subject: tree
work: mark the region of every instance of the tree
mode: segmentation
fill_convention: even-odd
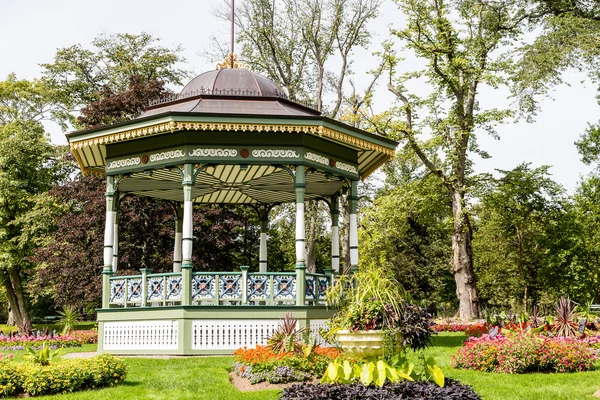
[[[472,187],[471,155],[475,153],[487,158],[488,154],[478,148],[476,138],[483,131],[495,135],[494,126],[511,115],[510,110],[482,109],[479,99],[479,91],[482,86],[499,87],[512,69],[512,60],[506,50],[522,33],[527,15],[522,7],[520,1],[488,2],[465,0],[450,2],[443,0],[409,0],[396,2],[406,18],[406,27],[392,30],[393,37],[399,40],[404,51],[410,52],[425,64],[423,69],[402,74],[397,72],[402,65],[401,60],[394,55],[388,56],[390,76],[388,88],[397,98],[398,108],[387,113],[389,118],[376,121],[377,125],[388,124],[387,131],[415,152],[428,170],[442,181],[452,208],[453,227],[452,232],[453,258],[452,262],[461,319],[466,320],[479,315],[479,300],[473,263],[471,214],[469,203]],[[427,91],[421,96],[407,90],[412,80],[424,83]],[[403,120],[395,124],[389,124],[399,114]]]
[[[23,121],[41,121],[46,119],[50,119],[55,115],[59,114],[61,109],[57,103],[55,98],[56,94],[43,82],[38,80],[18,80],[15,74],[10,74],[5,81],[0,81],[0,125],[5,125],[18,120]]]
[[[59,149],[52,146],[40,123],[33,121],[22,121],[17,119],[0,126],[0,280],[6,291],[9,305],[18,326],[25,331],[31,330],[31,322],[29,316],[25,291],[26,273],[32,266],[27,258],[35,246],[34,238],[27,234],[27,229],[32,227],[24,223],[26,214],[34,209],[35,198],[49,189],[53,183],[60,181],[64,176],[65,171],[59,160]]]
[[[145,81],[139,76],[131,76],[127,91],[115,92],[107,86],[103,88],[99,99],[89,104],[81,110],[81,114],[77,119],[77,125],[89,128],[101,125],[107,125],[132,119],[141,113],[148,105],[149,99],[156,99],[170,92],[164,88],[164,81],[155,80]]]
[[[510,171],[497,171],[503,175],[495,180],[490,179],[484,189],[477,207],[477,226],[474,242],[476,266],[483,297],[497,305],[513,305],[520,300],[523,310],[529,309],[532,304],[539,303],[543,294],[551,292],[548,277],[549,266],[554,263],[553,257],[559,253],[561,245],[567,244],[571,236],[568,227],[568,204],[564,189],[549,177],[548,166],[531,169],[528,164],[522,164]],[[555,265],[556,269],[568,267],[568,256],[560,265]],[[558,231],[566,240],[560,241]],[[572,245],[567,245],[561,250],[568,250]]]
[[[180,55],[182,48],[169,49],[158,45],[159,40],[148,33],[139,34],[121,34],[111,35],[101,34],[92,41],[93,50],[89,50],[78,44],[58,50],[52,64],[42,64],[44,79],[54,92],[57,100],[65,106],[65,111],[55,118],[64,125],[68,122],[75,123],[75,114],[82,108],[100,100],[108,95],[127,92],[134,85],[142,85],[152,82],[181,85],[188,75],[187,71],[177,68],[177,64],[186,60]]]
[[[396,278],[403,286],[404,290],[416,300],[430,302],[434,304],[451,301],[453,296],[453,285],[449,262],[452,252],[450,234],[452,226],[450,222],[451,215],[445,188],[440,179],[426,171],[416,156],[408,152],[398,152],[396,160],[385,166],[386,180],[384,187],[380,189],[371,205],[363,208],[359,234],[362,252],[361,261],[367,265],[380,266],[394,272]]]

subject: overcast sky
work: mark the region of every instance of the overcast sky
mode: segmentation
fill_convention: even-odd
[[[228,25],[211,15],[211,7],[220,4],[220,0],[172,1],[138,0],[103,0],[99,1],[79,0],[0,0],[0,80],[13,71],[20,78],[32,79],[41,76],[40,63],[51,63],[57,49],[79,43],[86,46],[100,33],[138,33],[145,31],[161,39],[163,46],[172,47],[182,44],[187,63],[183,66],[197,74],[214,69],[215,65],[201,56],[202,50],[210,46],[209,38],[213,35],[227,37]],[[569,84],[556,88],[552,94],[552,99],[543,99],[541,112],[532,124],[521,122],[502,125],[498,130],[502,139],[498,141],[482,135],[479,140],[481,147],[493,155],[490,160],[476,160],[476,170],[482,172],[492,171],[496,168],[508,170],[525,161],[531,162],[533,167],[550,164],[554,179],[571,192],[582,175],[591,169],[582,164],[573,143],[584,130],[588,123],[600,120],[600,107],[595,100],[596,89],[593,84],[583,82],[585,75],[572,72],[566,76]],[[373,67],[369,55],[388,34],[388,25],[400,27],[402,19],[394,5],[389,0],[382,8],[379,19],[371,25],[374,32],[373,43],[370,49],[359,52],[355,65],[356,74],[353,78],[359,88],[365,80],[363,72]],[[508,106],[507,92],[486,90],[480,97],[481,107]],[[382,82],[376,105],[381,111],[391,100],[390,95],[386,94]],[[66,143],[63,133],[56,126],[48,127],[54,143]]]

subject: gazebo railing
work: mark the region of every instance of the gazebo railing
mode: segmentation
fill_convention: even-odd
[[[304,273],[300,275],[296,272],[248,272],[248,267],[242,267],[242,272],[193,272],[189,283],[184,281],[184,276],[181,272],[152,274],[150,269],[141,269],[142,275],[126,276],[114,276],[110,278],[110,307],[136,307],[178,305],[183,304],[204,305],[326,305],[325,291],[332,284],[333,274]],[[185,302],[183,297],[185,292],[183,288],[187,284],[191,285],[189,302]],[[298,291],[299,278],[304,280],[304,291]],[[299,292],[305,299],[298,299]]]

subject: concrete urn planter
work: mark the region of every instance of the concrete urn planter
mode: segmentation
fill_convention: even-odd
[[[384,332],[380,330],[352,331],[346,330],[340,330],[336,332],[336,337],[342,348],[345,353],[351,356],[362,358],[365,358],[373,356],[379,356],[383,354],[384,338]]]

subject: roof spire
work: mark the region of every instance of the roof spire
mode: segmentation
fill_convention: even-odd
[[[231,33],[230,54],[230,64],[231,68],[234,68],[234,44],[235,22],[235,0],[231,0]]]
[[[224,60],[216,65],[216,69],[233,68],[247,68],[245,64],[240,61],[237,56],[234,52],[235,36],[235,0],[231,0],[231,28],[230,47],[230,51]]]

